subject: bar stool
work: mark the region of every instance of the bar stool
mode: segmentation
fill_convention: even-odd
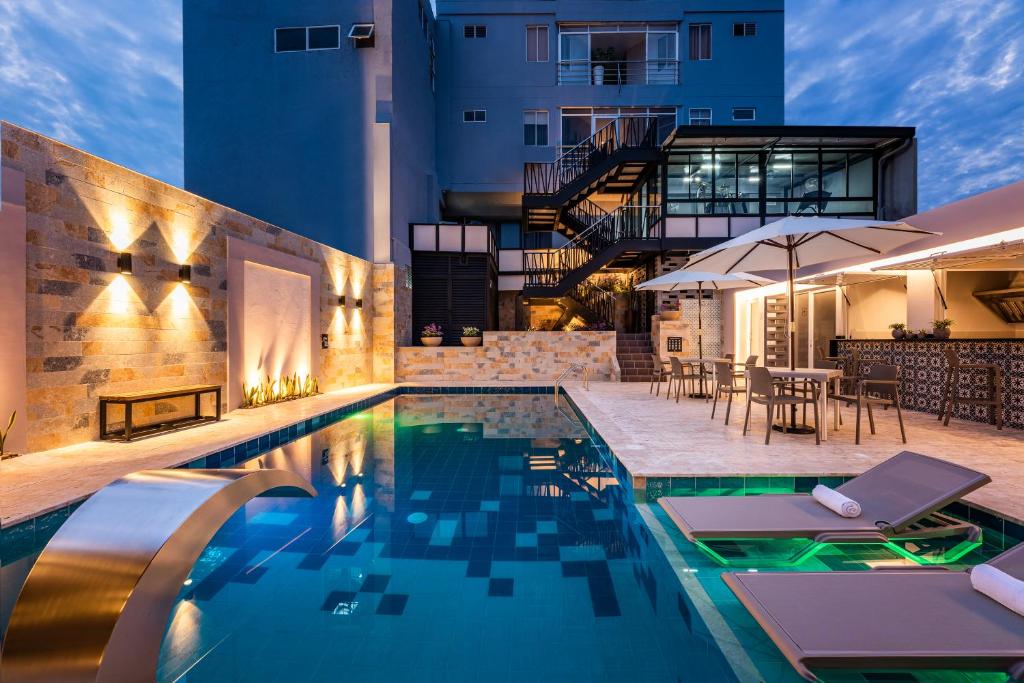
[[[942,421],[944,426],[948,426],[951,415],[956,404],[981,405],[988,406],[990,422],[996,425],[999,431],[1003,427],[1003,392],[1004,388],[1003,369],[999,365],[987,363],[961,363],[955,350],[946,347],[942,352],[946,357],[948,366],[938,419]],[[975,371],[984,371],[986,382],[982,384],[971,384],[965,387],[972,394],[979,390],[984,392],[984,397],[965,396],[960,394],[960,384],[962,370]]]

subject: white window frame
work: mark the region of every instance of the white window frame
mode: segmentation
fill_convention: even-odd
[[[757,22],[734,22],[733,27],[733,37],[756,37],[757,33]],[[736,26],[741,26],[741,33],[737,34],[736,31]],[[748,33],[748,27],[750,27],[750,31]]]
[[[535,132],[534,143],[526,143],[524,138],[524,146],[531,147],[548,147],[552,146],[552,139],[550,125],[550,112],[546,109],[528,109],[523,111],[523,115],[524,134],[525,132],[525,126],[528,125],[527,117],[531,115],[535,118],[533,122]],[[540,123],[542,117],[546,131],[547,142],[543,145],[537,142],[536,131]]]
[[[744,106],[740,107],[732,107],[732,120],[734,121],[749,122],[756,121],[756,107],[748,106]],[[751,114],[750,118],[737,118],[736,113],[739,110],[749,110]]]
[[[550,27],[546,24],[530,24],[525,27],[526,39],[526,63],[546,63],[550,61]],[[530,60],[531,35],[531,31],[536,32],[537,36],[535,39],[538,57],[539,57],[541,44],[540,35],[542,32],[544,37],[543,43],[544,51],[544,59]]]
[[[486,109],[470,109],[466,110],[463,110],[463,123],[486,123],[487,120]],[[476,118],[476,113],[482,113],[483,118],[479,119]],[[467,114],[473,114],[473,118],[467,120]]]
[[[709,107],[696,107],[688,109],[688,125],[712,125],[713,119],[713,110]],[[706,123],[695,123],[695,120],[704,121],[706,117],[695,117],[694,112],[704,112],[707,111]]]
[[[688,61],[711,61],[713,57],[713,33],[712,23],[708,22],[694,22],[687,25],[687,32],[688,44],[687,48]],[[690,32],[693,27],[706,27],[709,33],[708,48],[709,48],[707,57],[702,57],[698,55],[698,59],[690,59]]]
[[[341,46],[341,25],[318,25],[316,26],[306,26],[306,51],[315,51],[338,50]],[[325,29],[327,28],[332,28],[337,29],[338,39],[338,43],[337,47],[323,48],[310,48],[310,31],[313,29]]]

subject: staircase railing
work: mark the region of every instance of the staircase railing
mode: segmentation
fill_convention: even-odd
[[[563,223],[572,223],[571,227],[575,230],[580,230],[580,225],[585,229],[593,225],[599,220],[604,218],[609,214],[601,206],[588,199],[584,199],[572,205],[563,212]]]
[[[598,321],[606,324],[614,330],[615,314],[615,295],[588,280],[584,280],[574,286],[568,294],[572,299],[585,308],[596,317]]]
[[[659,121],[657,116],[623,116],[613,120],[602,127],[589,138],[562,153],[554,162],[527,163],[524,167],[524,193],[535,195],[552,195],[610,157],[617,150],[629,148],[656,148],[658,144]]]
[[[525,286],[556,286],[571,272],[585,265],[600,252],[622,240],[645,239],[661,239],[661,206],[637,206],[628,205],[620,207],[598,219],[588,228],[558,249],[545,251],[524,251]]]

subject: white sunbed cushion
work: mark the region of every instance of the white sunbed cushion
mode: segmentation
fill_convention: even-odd
[[[822,505],[841,516],[849,518],[855,518],[861,515],[861,507],[859,503],[851,499],[839,492],[826,486],[819,484],[812,489],[812,496]]]
[[[974,589],[1024,617],[1024,581],[1017,579],[995,567],[985,564],[981,564],[973,568],[970,573],[971,584]]]

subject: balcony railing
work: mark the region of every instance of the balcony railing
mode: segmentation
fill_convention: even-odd
[[[616,60],[607,61],[591,60],[571,60],[559,62],[559,85],[676,85],[679,81],[679,61],[674,59],[657,59],[636,61]]]
[[[582,267],[603,250],[623,240],[644,239],[661,239],[661,206],[621,206],[599,219],[590,227],[556,250],[524,252],[525,286],[553,287],[558,285],[570,272]]]

